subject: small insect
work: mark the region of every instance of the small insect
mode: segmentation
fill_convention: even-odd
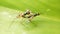
[[[22,19],[27,18],[29,23],[30,22],[31,22],[32,19],[37,16],[41,14],[39,13],[33,13],[29,10],[25,10],[27,11],[23,13],[23,12],[17,15],[16,18],[13,19],[14,21],[13,20],[9,27],[11,27],[11,25],[15,22],[17,21],[14,19],[19,18],[17,19],[22,18],[24,18]],[[23,25],[25,24],[22,24],[22,21],[21,24]]]
[[[41,14],[37,13],[33,14],[30,10],[26,10],[26,12],[25,13],[21,13],[16,17],[18,18],[23,17],[24,18],[28,18],[29,21],[33,20],[31,19],[34,19],[32,18],[37,16]],[[26,17],[26,15],[27,15],[27,16]]]

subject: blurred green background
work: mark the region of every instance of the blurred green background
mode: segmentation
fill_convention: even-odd
[[[0,0],[0,34],[60,34],[60,0]],[[34,18],[33,17],[32,21],[28,24],[25,22],[29,20],[25,19],[21,21],[21,19],[15,19],[15,22],[13,22],[11,21],[15,18],[13,17],[17,17],[15,16],[18,15],[19,12],[24,11],[27,9],[29,9],[34,13],[39,12],[41,15]],[[25,25],[21,25],[20,23],[21,22]],[[11,24],[12,22],[12,26]],[[23,19],[23,18],[22,17],[22,19]]]

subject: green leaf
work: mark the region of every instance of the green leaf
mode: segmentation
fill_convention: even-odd
[[[0,0],[0,34],[60,34],[60,0]],[[26,18],[27,19],[23,18],[16,18],[16,17],[19,13],[19,12],[23,11],[21,12],[25,12],[26,9],[30,9],[33,13],[35,13],[39,12],[40,14],[40,16],[34,17],[30,23],[29,20]]]

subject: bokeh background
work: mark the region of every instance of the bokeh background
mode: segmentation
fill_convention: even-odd
[[[60,0],[0,0],[0,34],[60,34]],[[20,12],[25,12],[26,9],[30,9],[33,13],[35,13],[39,12],[41,15],[33,18],[31,22],[28,22],[28,19],[22,18],[18,18],[20,19],[16,18],[15,20],[15,18],[19,13]],[[22,24],[21,25],[21,23],[22,23]]]

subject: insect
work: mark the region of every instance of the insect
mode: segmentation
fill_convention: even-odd
[[[16,17],[19,18],[21,17],[26,18],[30,21],[34,18],[32,17],[35,17],[41,14],[37,13],[33,14],[30,10],[26,10],[26,12],[25,13],[21,13]]]
[[[20,17],[20,19],[23,18],[23,19],[26,18],[28,19],[28,22],[31,22],[32,19],[37,16],[41,14],[39,13],[32,13],[31,10],[26,10],[26,12],[19,13],[16,17],[16,19],[15,17],[9,27],[11,27],[12,24],[18,21],[16,21],[18,17],[18,20]],[[20,22],[21,22],[22,25],[24,25],[21,21],[17,20]],[[24,21],[23,20],[23,22],[24,22]]]

